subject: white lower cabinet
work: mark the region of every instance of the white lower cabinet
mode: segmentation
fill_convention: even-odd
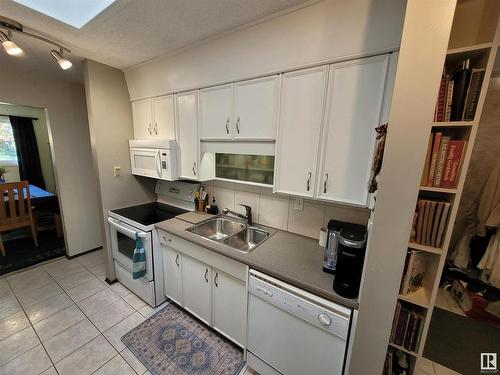
[[[181,305],[183,304],[182,295],[182,270],[181,266],[182,258],[182,254],[169,247],[163,246],[164,251],[163,255],[164,287],[165,295],[176,302]]]
[[[182,267],[183,293],[183,306],[192,313],[209,325],[211,325],[211,267],[188,256],[183,256]]]
[[[246,302],[246,286],[244,282],[214,268],[213,273],[213,327],[217,330],[223,333],[236,342],[243,346],[245,342]]]
[[[246,283],[248,271],[248,266],[165,232],[161,231],[158,236],[162,246],[162,257],[165,295],[207,324],[243,348],[246,343],[246,327],[247,293]]]

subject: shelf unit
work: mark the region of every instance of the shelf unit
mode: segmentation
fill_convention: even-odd
[[[473,121],[432,122],[432,131],[455,132],[460,135],[460,139],[467,139],[467,145],[458,181],[456,188],[450,189],[428,186],[421,186],[419,196],[442,197],[451,202],[450,210],[447,224],[441,248],[437,248],[409,242],[408,249],[426,252],[431,256],[426,271],[427,284],[416,292],[405,295],[398,294],[398,300],[426,311],[419,345],[416,351],[411,351],[389,342],[388,346],[389,350],[400,350],[408,355],[410,364],[409,375],[413,374],[419,362],[422,357],[442,274],[449,248],[454,225],[476,136],[491,75],[500,42],[500,22],[497,18],[494,35],[490,32],[491,41],[472,45],[466,45],[451,49],[447,53],[446,64],[453,65],[466,58],[471,58],[471,64],[485,68],[485,73],[474,118]],[[465,21],[465,8],[471,4],[460,0],[455,13],[453,28],[459,31]],[[453,35],[453,29],[450,38],[450,44],[456,45],[458,37]],[[477,1],[477,6],[482,5]]]

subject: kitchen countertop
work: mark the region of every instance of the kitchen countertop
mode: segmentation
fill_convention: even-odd
[[[177,218],[164,221],[155,225],[159,229],[167,232],[245,264],[252,268],[279,279],[292,285],[329,300],[351,308],[357,309],[359,305],[357,299],[348,299],[337,294],[333,289],[333,275],[326,273],[322,271],[324,249],[318,245],[317,240],[300,235],[272,228],[277,232],[248,253],[242,253],[228,246],[202,237],[185,230],[194,224],[210,217],[206,213],[202,216],[191,213]]]

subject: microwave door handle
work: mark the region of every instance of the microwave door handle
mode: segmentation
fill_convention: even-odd
[[[136,233],[136,232],[134,231],[119,225],[119,224],[115,222],[110,218],[108,218],[108,220],[109,224],[122,233],[126,234],[130,237],[134,237],[134,239],[136,234],[137,234],[138,237],[144,238],[148,236],[148,234],[144,232],[140,231]]]
[[[162,177],[161,164],[161,158],[160,154],[161,152],[162,151],[158,150],[156,156],[155,155],[155,160],[158,176],[160,178]]]

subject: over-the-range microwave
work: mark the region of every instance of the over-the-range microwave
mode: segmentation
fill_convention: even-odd
[[[171,181],[178,179],[177,166],[177,145],[175,140],[165,139],[160,139],[156,140],[129,140],[132,174],[142,176]]]

